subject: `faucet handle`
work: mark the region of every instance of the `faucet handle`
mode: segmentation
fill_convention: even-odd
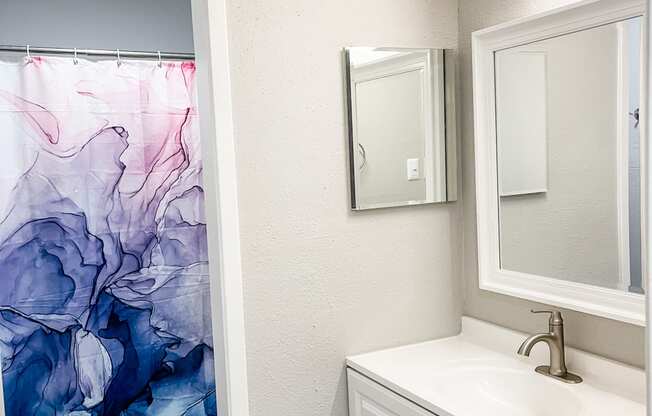
[[[536,314],[544,313],[548,313],[550,314],[549,325],[563,325],[563,319],[560,311],[554,310],[534,310],[534,309],[530,312]]]

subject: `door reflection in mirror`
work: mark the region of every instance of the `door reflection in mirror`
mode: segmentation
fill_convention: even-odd
[[[447,120],[454,120],[454,111],[447,106],[447,94],[453,95],[451,73],[446,81],[447,58],[449,67],[453,59],[446,56],[445,50],[392,48],[373,48],[358,47],[345,49],[349,127],[352,205],[355,210],[451,201],[455,199],[454,182],[446,170],[454,170],[454,126],[447,125]]]

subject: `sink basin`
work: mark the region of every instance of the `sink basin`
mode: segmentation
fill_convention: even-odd
[[[432,388],[443,396],[447,396],[447,402],[458,404],[447,409],[455,414],[471,414],[479,408],[489,415],[518,416],[576,416],[581,414],[582,407],[581,402],[575,393],[564,384],[529,371],[510,368],[509,362],[487,362],[483,364],[471,362],[462,362],[452,363],[451,368],[439,370],[433,380]]]
[[[347,365],[359,373],[438,416],[612,416],[616,415],[645,416],[645,374],[643,370],[570,348],[565,351],[569,370],[583,377],[584,383],[568,384],[535,372],[535,366],[548,363],[549,353],[545,345],[537,344],[529,357],[521,357],[514,352],[527,335],[464,316],[462,322],[462,333],[457,336],[381,351],[364,354],[347,358]]]

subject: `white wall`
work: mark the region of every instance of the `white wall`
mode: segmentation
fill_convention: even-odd
[[[177,52],[193,52],[192,24],[190,0],[0,0],[0,44],[57,47],[70,47],[95,49],[158,50]]]
[[[232,67],[236,148],[238,162],[245,311],[251,414],[255,416],[345,416],[347,403],[343,367],[345,355],[455,334],[460,329],[461,299],[458,266],[459,225],[457,204],[398,208],[352,213],[349,206],[345,118],[341,50],[343,46],[455,47],[457,38],[457,0],[335,0],[318,2],[307,0],[262,1],[230,0],[228,10]]]
[[[547,322],[545,317],[530,315],[529,308],[542,306],[528,301],[484,291],[478,289],[476,228],[475,221],[475,195],[473,137],[473,120],[471,58],[471,33],[476,30],[564,5],[573,3],[575,0],[459,0],[461,72],[460,89],[462,101],[462,156],[463,172],[462,191],[464,222],[463,230],[464,248],[462,271],[465,282],[465,314],[529,333],[546,329]],[[644,329],[639,327],[571,311],[566,311],[564,315],[566,320],[566,339],[568,344],[582,349],[640,366],[644,366]]]
[[[545,53],[546,65],[545,79],[547,86],[546,124],[547,164],[547,192],[505,197],[500,198],[501,244],[501,264],[506,269],[619,289],[619,265],[616,155],[618,129],[617,93],[618,83],[618,31],[616,23],[498,52],[495,57],[500,64],[507,53]],[[499,131],[509,122],[510,116],[500,120]]]

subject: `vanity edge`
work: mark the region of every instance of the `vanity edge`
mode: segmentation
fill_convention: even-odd
[[[448,337],[371,352],[348,356],[345,361],[347,367],[366,377],[425,409],[439,416],[454,416],[446,410],[393,382],[382,375],[382,371],[372,370],[363,363],[374,359],[375,355],[381,353],[384,357],[389,352],[399,352],[435,344],[458,341],[465,342],[508,356],[532,366],[548,363],[548,352],[545,345],[536,345],[529,358],[516,355],[516,350],[527,334],[493,324],[488,322],[464,316],[462,320],[462,329],[460,334]],[[567,361],[570,369],[580,374],[594,387],[644,405],[646,389],[645,371],[643,369],[570,347],[566,347]],[[377,368],[393,364],[379,362]]]

